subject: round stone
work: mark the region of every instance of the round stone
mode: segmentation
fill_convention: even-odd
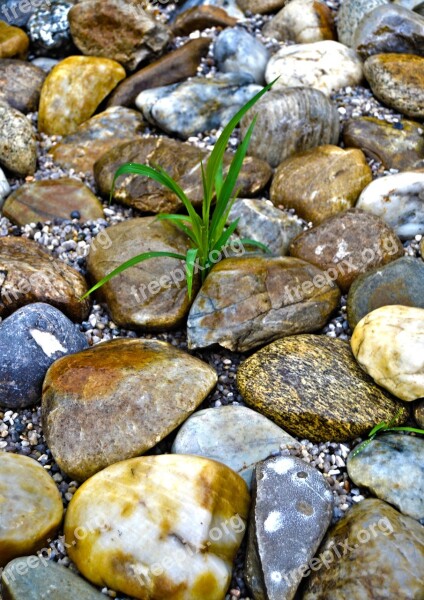
[[[340,42],[348,46],[353,46],[353,38],[356,28],[364,16],[375,8],[389,2],[391,0],[343,0],[337,14],[337,26],[338,38]]]
[[[19,177],[24,177],[34,174],[36,167],[37,160],[36,139],[30,121],[20,112],[11,107],[8,103],[0,100],[0,164]]]
[[[0,58],[11,58],[16,57],[24,59],[27,53],[29,45],[29,39],[26,33],[21,29],[17,27],[11,26],[2,20],[0,20]]]
[[[335,39],[335,34],[333,17],[331,11],[325,3],[318,0],[292,0],[285,6],[269,21],[265,25],[262,31],[263,35],[282,41],[290,40],[299,44],[304,43],[308,43]]]

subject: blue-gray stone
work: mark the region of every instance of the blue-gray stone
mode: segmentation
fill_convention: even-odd
[[[158,87],[141,92],[136,99],[136,105],[146,119],[151,123],[169,134],[187,138],[198,133],[219,128],[227,124],[240,108],[263,88],[255,84],[252,76],[245,73],[227,73],[215,75],[214,79],[202,78],[197,78],[168,86]]]
[[[239,28],[227,28],[220,33],[214,45],[214,58],[217,63],[218,69],[223,72],[244,72],[252,75],[255,80],[258,84],[264,84],[264,77],[267,64],[270,57],[270,53],[264,45],[254,37],[243,29]]]
[[[340,42],[350,47],[353,45],[353,37],[357,27],[363,17],[377,7],[389,3],[391,0],[343,0],[337,15],[337,28],[338,38]]]
[[[240,9],[237,4],[236,0],[188,0],[174,13],[173,17],[175,20],[175,17],[183,12],[195,7],[209,5],[218,7],[224,9],[228,15],[238,19],[244,19],[244,13]]]
[[[37,0],[37,2],[24,1],[20,0],[0,0],[0,19],[11,25],[19,27],[24,27],[33,13],[40,4],[41,0]]]
[[[35,54],[41,55],[48,54],[50,57],[65,56],[73,47],[68,18],[68,13],[74,4],[61,0],[49,0],[48,5],[43,4],[38,8],[30,18],[27,24],[28,34],[31,41],[31,48]]]
[[[19,309],[1,323],[0,328],[0,406],[14,409],[32,406],[41,400],[41,390],[44,377],[49,367],[57,358],[84,350],[88,345],[85,337],[73,323],[57,309],[44,303],[34,303]]]

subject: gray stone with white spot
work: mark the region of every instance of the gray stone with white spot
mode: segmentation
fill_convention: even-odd
[[[15,409],[32,406],[41,400],[41,390],[44,377],[51,364],[57,359],[68,354],[72,354],[86,349],[88,345],[86,338],[72,322],[56,308],[43,303],[34,303],[19,309],[1,323],[0,328],[0,407]]]
[[[253,489],[253,502],[250,516],[246,565],[246,580],[255,600],[292,600],[302,580],[303,572],[308,570],[308,563],[312,558],[325,534],[332,518],[333,500],[332,493],[322,474],[301,459],[287,456],[279,456],[267,460],[256,467]]]
[[[263,84],[264,80],[265,70],[270,57],[270,53],[262,43],[243,29],[237,28],[227,28],[222,31],[215,42],[214,49],[214,58],[217,63],[219,70],[223,72],[244,72],[252,75],[258,84]]]

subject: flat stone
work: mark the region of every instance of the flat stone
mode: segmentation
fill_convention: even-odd
[[[335,146],[325,145],[304,152],[287,159],[278,166],[273,179],[270,195],[272,202],[276,205],[282,205],[287,208],[293,208],[301,218],[316,225],[338,213],[354,206],[361,192],[372,180],[372,173],[362,152],[354,149],[345,150]]]
[[[414,257],[403,257],[382,267],[378,267],[358,277],[353,283],[349,291],[347,302],[347,317],[352,331],[363,317],[380,307],[390,305],[400,305],[424,309],[424,262]]]
[[[412,401],[424,397],[424,309],[397,305],[389,305],[377,309],[365,316],[356,327],[351,340],[352,351],[360,366],[373,378],[376,383],[404,401]]]
[[[196,31],[202,31],[209,28],[215,27],[219,28],[232,27],[237,23],[237,19],[229,15],[224,9],[217,6],[205,5],[196,6],[186,10],[178,15],[171,27],[173,33],[178,36],[184,36]]]
[[[338,113],[335,107],[325,95],[318,90],[310,88],[285,88],[268,92],[254,107],[258,117],[249,148],[249,154],[267,161],[272,167],[276,167],[284,160],[297,153],[325,144],[338,144],[340,126]],[[252,120],[251,115],[246,115],[241,122],[241,135],[245,136]]]
[[[23,114],[10,106],[5,102],[0,101],[0,165],[4,167],[16,175],[22,177],[34,174],[36,167],[37,156],[36,147],[36,140],[34,132],[30,122]]]
[[[390,53],[374,55],[365,60],[364,73],[373,92],[378,99],[392,108],[408,116],[420,118],[424,118],[424,58],[409,54],[396,54]]]
[[[32,52],[37,55],[41,55],[46,54],[53,57],[64,57],[75,52],[75,47],[71,35],[68,18],[69,12],[76,0],[48,0],[48,3],[38,1],[36,10],[31,16],[27,24],[27,28],[30,39]]]
[[[292,0],[271,19],[266,23],[262,31],[263,35],[282,41],[293,41],[299,44],[304,43],[309,43],[335,39],[335,31],[333,17],[331,11],[325,3],[318,0]]]
[[[348,291],[352,283],[360,274],[389,263],[404,255],[404,250],[401,242],[392,229],[381,218],[357,208],[353,208],[328,219],[319,225],[303,233],[294,240],[290,247],[290,255],[308,261],[327,273],[328,277],[336,282],[343,291]]]
[[[243,11],[246,12],[248,11],[255,14],[265,14],[274,12],[279,10],[286,4],[288,0],[237,0],[238,4]]]
[[[375,496],[393,505],[404,514],[416,519],[424,519],[424,440],[419,437],[414,437],[407,435],[387,434],[376,438],[360,450],[359,454],[351,453],[348,458],[347,467],[350,479],[357,485],[366,488]]]
[[[50,135],[67,135],[75,132],[80,124],[89,119],[102,101],[126,75],[124,68],[117,62],[106,58],[79,56],[70,56],[54,67],[45,80],[41,93],[38,124],[40,132]]]
[[[239,221],[236,231],[240,238],[245,238],[254,239],[268,247],[271,253],[280,256],[287,255],[290,243],[304,230],[301,221],[295,216],[276,208],[270,201],[257,199],[237,199],[234,203],[229,216],[229,223],[239,219]]]
[[[294,443],[295,439],[268,419],[256,412],[243,406],[229,405],[197,411],[183,424],[176,437],[172,447],[172,452],[178,454],[200,455],[225,464],[240,475],[241,475],[250,488],[255,465],[279,450],[280,445]]]
[[[37,111],[41,88],[46,76],[45,72],[41,69],[27,62],[16,59],[0,59],[0,99],[5,101],[14,108],[24,113]]]
[[[82,321],[88,316],[90,309],[90,300],[79,301],[80,297],[87,291],[87,285],[85,279],[79,272],[62,261],[54,258],[38,243],[21,237],[1,237],[0,242],[0,316],[4,317],[21,307],[34,302],[42,302],[52,305],[63,312],[74,321]]]
[[[359,57],[353,50],[338,42],[331,40],[327,40],[308,44],[296,44],[282,48],[271,57],[266,68],[265,79],[268,84],[278,78],[275,84],[275,88],[305,87],[317,89],[328,96],[335,91],[347,86],[355,86],[360,84],[363,78],[362,62]]]
[[[25,184],[12,193],[5,202],[2,214],[18,225],[49,221],[70,219],[72,211],[78,211],[81,216],[81,221],[94,220],[104,217],[102,204],[86,185],[75,179],[63,178],[64,179],[38,181],[33,183]]]
[[[320,472],[299,458],[280,456],[265,461],[256,467],[253,501],[249,522],[246,564],[246,580],[254,598],[265,598],[269,600],[289,600],[293,598],[302,579],[302,574],[298,571],[312,559],[331,522],[333,505],[333,495],[329,486]]]
[[[25,59],[29,46],[29,39],[26,33],[21,29],[17,27],[11,26],[2,20],[0,20],[0,58],[10,58],[15,57]]]
[[[0,167],[0,208],[2,207],[5,199],[9,194],[11,190],[7,179],[2,169]]]
[[[214,58],[217,64],[218,69],[223,72],[238,72],[250,74],[259,85],[264,83],[265,70],[270,57],[270,53],[264,45],[252,35],[245,30],[240,28],[225,28],[218,36],[214,44]]]
[[[63,506],[60,494],[53,480],[42,466],[36,461],[31,458],[8,452],[0,452],[0,496],[2,503],[2,512],[0,522],[0,567],[4,567],[9,561],[23,554],[30,554],[42,548],[50,538],[54,538],[62,520],[63,512]]]
[[[352,507],[347,513],[330,531],[318,551],[319,563],[315,563],[302,600],[323,600],[331,598],[349,598],[349,600],[373,600],[377,597],[396,598],[421,598],[424,593],[424,529],[417,521],[401,514],[381,500],[369,498]],[[340,544],[343,540],[343,552]]]
[[[185,79],[189,77],[195,76],[202,57],[206,56],[211,42],[210,38],[202,38],[191,40],[176,50],[167,54],[158,60],[139,70],[119,84],[110,97],[108,102],[108,106],[122,106],[135,107],[135,102],[138,95],[144,90],[160,86],[166,86]]]
[[[353,47],[353,37],[357,27],[364,16],[377,7],[388,3],[391,0],[343,0],[337,14],[337,28],[338,38],[340,42],[350,47]]]
[[[215,265],[203,285],[190,310],[187,325],[188,344],[191,349],[207,347],[216,343],[233,351],[244,352],[282,337],[321,329],[337,306],[340,298],[340,291],[331,281],[327,282],[322,272],[308,263],[287,257],[246,256],[225,259]]]
[[[369,157],[380,161],[388,169],[396,169],[402,171],[415,167],[424,167],[424,129],[422,124],[404,119],[400,122],[390,123],[371,117],[364,117],[349,120],[344,124],[343,139],[346,147],[354,147],[359,148]]]
[[[418,401],[413,408],[413,412],[414,418],[420,428],[424,428],[424,399],[419,401]]]
[[[242,364],[237,374],[237,384],[244,401],[250,406],[299,438],[316,442],[327,441],[345,441],[363,435],[381,421],[391,421],[397,415],[396,424],[404,423],[409,414],[407,408],[374,383],[357,364],[347,342],[321,335],[295,335],[277,341],[255,353]]]
[[[381,218],[394,230],[401,239],[413,239],[416,235],[424,234],[424,173],[416,172],[405,172],[376,179],[362,192],[356,206]]]
[[[180,185],[195,207],[201,207],[203,199],[203,189],[200,164],[202,160],[205,164],[209,156],[208,152],[177,140],[151,137],[128,142],[115,147],[100,158],[95,164],[94,173],[99,190],[105,197],[109,197],[116,169],[127,162],[152,165],[159,164]],[[172,213],[183,209],[181,201],[174,193],[149,178],[136,175],[125,175],[117,179],[114,191],[114,200],[146,212],[160,213],[165,212]],[[270,180],[272,173],[270,166],[264,161],[248,156],[244,161],[236,186],[241,197],[251,197],[261,192]],[[224,176],[228,171],[234,154],[226,153],[224,157]]]
[[[200,457],[170,455],[137,458],[118,463],[99,473],[84,485],[73,498],[67,510],[65,525],[65,537],[71,559],[83,575],[94,584],[108,587],[138,599],[175,598],[184,594],[192,600],[214,600],[224,598],[230,584],[234,559],[244,534],[249,507],[249,495],[244,480],[226,466]],[[76,539],[81,527],[88,532],[83,541]]]

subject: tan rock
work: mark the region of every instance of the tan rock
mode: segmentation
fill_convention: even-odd
[[[37,155],[36,138],[30,121],[20,112],[11,107],[8,103],[0,100],[0,165],[5,167],[10,171],[20,177],[24,177],[34,174],[37,162]]]
[[[265,14],[274,12],[280,9],[287,4],[289,0],[238,0],[237,3],[240,8],[245,12],[248,11],[257,14]]]
[[[217,6],[209,5],[200,5],[187,10],[179,14],[172,25],[172,30],[175,35],[181,36],[188,35],[197,30],[201,31],[208,28],[215,27],[223,28],[236,26],[237,20],[229,15],[224,9]]]
[[[266,24],[262,31],[264,35],[282,41],[290,40],[300,44],[335,39],[335,30],[332,14],[328,6],[319,0],[291,0],[281,11]]]
[[[25,59],[29,46],[29,39],[26,33],[20,28],[8,25],[5,21],[0,20],[0,58],[10,58],[15,57]]]

